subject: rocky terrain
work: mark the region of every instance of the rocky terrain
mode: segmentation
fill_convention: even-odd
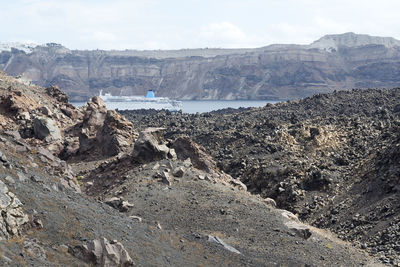
[[[168,129],[164,137],[172,140],[182,135],[187,136],[203,146],[216,162],[219,169],[242,181],[254,195],[274,199],[278,207],[289,210],[305,221],[316,227],[328,229],[336,233],[340,239],[348,241],[378,258],[384,263],[390,263],[395,265],[400,263],[399,233],[400,203],[398,191],[398,184],[400,177],[400,88],[388,90],[369,89],[335,92],[331,94],[319,94],[305,99],[274,104],[267,104],[264,108],[230,109],[200,114],[171,113],[167,111],[120,111],[125,117],[129,118],[138,130],[151,126],[161,126]]]
[[[309,45],[272,45],[255,49],[186,49],[174,51],[135,51],[131,50],[119,51],[86,51],[70,50],[60,45],[52,43],[42,46],[13,44],[0,45],[0,69],[11,75],[21,75],[26,80],[45,87],[57,85],[75,101],[88,100],[102,90],[117,95],[144,95],[147,90],[152,89],[156,91],[157,95],[180,99],[292,99],[339,90],[357,88],[391,88],[399,86],[400,42],[392,38],[345,33],[338,35],[327,35]]]
[[[305,224],[292,212],[276,207],[277,203],[263,194],[250,194],[245,184],[225,171],[220,159],[209,155],[215,153],[203,141],[205,149],[186,135],[173,136],[170,128],[159,128],[169,120],[154,127],[144,127],[145,117],[156,125],[154,117],[173,118],[172,114],[160,113],[141,117],[132,123],[116,112],[107,110],[101,99],[96,97],[79,109],[69,104],[67,95],[55,87],[44,88],[27,84],[0,72],[0,266],[7,266],[208,266],[378,266],[383,262],[377,257],[368,255],[360,248],[337,238],[334,234]],[[376,155],[370,162],[387,165],[382,155]],[[379,173],[392,173],[391,168],[381,168]],[[176,121],[186,121],[185,115],[179,114]],[[222,116],[234,116],[236,111],[230,111]],[[245,181],[253,192],[255,186]],[[278,207],[283,200],[277,197]],[[203,116],[192,117],[201,121]],[[210,118],[218,114],[207,114]]]

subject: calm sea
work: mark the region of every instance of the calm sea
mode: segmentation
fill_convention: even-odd
[[[238,100],[230,101],[209,100],[205,101],[182,101],[183,103],[182,111],[186,113],[207,112],[213,111],[226,108],[237,108],[244,107],[242,108],[253,107],[261,107],[266,105],[266,103],[276,103],[279,101],[254,100]],[[145,108],[149,108],[146,103],[142,103],[138,104],[136,101],[135,103],[129,102],[106,102],[107,107],[108,109],[129,110],[140,109]],[[72,102],[73,105],[80,107],[87,102]]]

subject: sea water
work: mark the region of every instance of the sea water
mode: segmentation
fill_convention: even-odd
[[[260,107],[264,106],[268,103],[276,103],[279,101],[255,100],[231,100],[233,101],[210,100],[198,101],[193,100],[189,101],[182,101],[182,112],[187,113],[200,113],[213,111],[228,108],[237,108]],[[148,103],[142,102],[106,102],[107,109],[130,110],[151,108]],[[72,104],[78,107],[82,106],[87,102],[72,102]]]

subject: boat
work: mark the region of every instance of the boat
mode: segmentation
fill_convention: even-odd
[[[172,111],[177,111],[182,110],[182,101],[172,100],[166,97],[156,97],[153,90],[148,90],[145,96],[114,96],[109,93],[103,94],[102,90],[100,90],[99,98],[100,96],[106,104],[109,102],[123,102],[127,104],[132,104],[132,109],[164,109]]]

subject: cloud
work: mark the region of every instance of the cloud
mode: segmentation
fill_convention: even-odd
[[[221,22],[219,23],[213,23],[208,25],[201,28],[200,37],[208,39],[219,40],[223,40],[229,42],[239,42],[243,41],[246,37],[246,35],[240,28],[229,22]]]
[[[330,2],[314,0],[273,0],[269,1],[257,0],[201,0],[171,0],[167,1],[155,0],[15,0],[2,3],[0,16],[5,23],[5,27],[0,27],[0,41],[11,41],[32,40],[38,43],[54,42],[62,44],[72,49],[171,49],[209,47],[225,47],[229,48],[246,47],[259,47],[274,43],[310,43],[326,34],[352,32],[399,38],[400,26],[398,22],[398,11],[400,7],[400,1],[396,0],[367,1],[357,0],[352,1],[340,0]]]
[[[113,33],[97,31],[97,32],[95,31],[91,33],[91,39],[102,42],[112,42],[118,39],[117,38]]]
[[[226,22],[212,23],[201,27],[200,30],[197,42],[202,47],[211,47],[234,48],[243,48],[258,47],[262,46],[266,44],[270,38],[267,34],[248,34],[239,27],[230,22]]]

